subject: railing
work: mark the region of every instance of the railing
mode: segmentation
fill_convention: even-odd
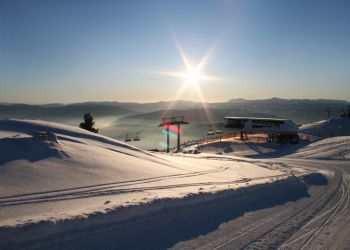
[[[239,133],[231,133],[227,134],[224,134],[216,136],[210,137],[205,138],[205,137],[186,141],[180,144],[180,148],[183,148],[195,145],[199,145],[199,146],[216,142],[221,142],[225,141],[234,140],[249,142],[263,143],[269,141],[269,138],[267,134],[253,134],[255,133],[245,135],[245,139],[244,137],[242,141],[241,139],[241,134]],[[310,139],[308,136],[304,135],[299,135],[299,139],[303,141],[309,141]],[[158,149],[154,150],[150,150],[153,151],[162,152],[166,152],[166,149]],[[170,148],[170,151],[175,152],[178,148],[175,146]]]

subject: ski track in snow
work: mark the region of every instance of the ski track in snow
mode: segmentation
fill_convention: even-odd
[[[269,164],[236,158],[215,158],[210,156],[199,158],[178,155],[152,154],[115,140],[77,128],[50,122],[26,120],[0,120],[0,149],[6,152],[0,159],[0,218],[5,221],[1,225],[16,225],[39,222],[46,219],[50,220],[70,218],[77,216],[83,212],[85,216],[101,211],[105,212],[120,207],[141,204],[164,198],[180,198],[199,193],[214,193],[222,190],[242,188],[258,184],[268,183],[291,176],[306,173],[283,165]],[[37,136],[38,133],[51,133],[57,137],[57,141],[47,140],[45,136]],[[66,212],[62,204],[70,201],[69,213]],[[79,200],[90,206],[85,209],[79,206]],[[13,217],[17,208],[21,213],[20,218]],[[108,197],[106,201],[101,201],[102,197]],[[56,210],[56,202],[61,202]],[[92,198],[99,204],[94,205]]]
[[[0,173],[14,177],[14,182],[0,184],[0,190],[11,190],[10,186],[23,181],[33,180],[33,189],[20,186],[14,191],[0,193],[0,210],[9,209],[15,211],[19,206],[23,211],[26,207],[50,205],[44,217],[32,218],[24,216],[25,220],[19,220],[11,226],[0,227],[0,235],[7,240],[0,243],[5,248],[37,247],[43,249],[52,248],[60,249],[70,246],[82,246],[84,236],[88,245],[90,236],[94,237],[101,232],[120,232],[138,230],[149,224],[157,230],[162,231],[162,220],[175,221],[179,213],[193,219],[197,222],[208,218],[196,218],[196,211],[215,210],[216,206],[220,212],[228,204],[230,195],[236,199],[243,199],[243,204],[237,204],[237,209],[243,213],[238,217],[223,218],[214,229],[193,235],[182,231],[183,236],[170,237],[162,243],[165,248],[171,247],[175,249],[192,248],[196,246],[207,249],[255,249],[259,248],[272,249],[290,249],[343,248],[346,241],[346,233],[340,231],[350,222],[349,208],[350,204],[350,195],[349,170],[345,167],[350,151],[349,137],[336,137],[320,140],[296,151],[290,158],[262,159],[251,159],[227,155],[202,154],[198,155],[180,154],[176,155],[152,154],[117,141],[67,126],[37,121],[6,120],[0,122],[0,148],[6,148],[6,143],[12,143],[22,138],[31,147],[36,144],[40,145],[42,157],[33,159],[23,152],[5,156],[0,169]],[[96,199],[107,195],[109,199],[91,210],[82,208],[81,213],[86,219],[67,215],[56,222],[55,215],[48,211],[55,207],[55,202],[67,202],[71,200]],[[243,194],[247,192],[255,198],[264,188],[278,195],[285,193],[287,197],[281,197],[282,201],[271,201],[262,209]],[[58,144],[37,141],[29,138],[37,131],[52,131],[57,134]],[[328,184],[307,183],[305,178],[313,172],[326,173]],[[67,175],[61,182],[54,176],[71,170],[82,179]],[[299,158],[342,159],[343,162],[310,161]],[[124,197],[124,201],[116,207],[113,202],[119,195]],[[221,231],[221,226],[236,228],[234,231]],[[244,220],[255,214],[257,219],[249,221]],[[39,178],[48,178],[47,183],[34,183],[44,179]],[[295,194],[291,191],[291,187],[301,189]],[[138,248],[148,248],[131,241]],[[123,238],[121,244],[128,244],[128,239]],[[30,229],[36,237],[31,239]],[[274,189],[274,182],[280,190]],[[140,194],[136,200],[134,194]],[[260,208],[255,210],[249,206]],[[306,192],[311,188],[310,195]],[[295,201],[292,195],[297,195]],[[245,202],[250,205],[245,208]]]

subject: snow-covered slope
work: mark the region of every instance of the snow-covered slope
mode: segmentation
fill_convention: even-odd
[[[336,137],[328,138],[315,142],[313,142],[305,147],[301,148],[291,155],[291,157],[303,158],[320,159],[327,159],[346,160],[350,160],[350,136],[340,136]]]
[[[313,136],[311,143],[304,147],[299,148],[296,152],[289,156],[294,157],[302,158],[325,159],[329,159],[346,160],[350,159],[350,118],[345,117],[343,118],[333,118],[329,119],[304,125],[300,128],[300,132],[309,135]],[[313,141],[314,138],[317,141]]]
[[[323,138],[337,136],[350,136],[350,118],[349,118],[343,117],[345,118],[333,118],[316,122],[308,124],[306,124],[300,127],[300,132],[306,134],[321,137]]]
[[[59,124],[37,121],[3,120],[0,123],[0,149],[1,155],[0,159],[1,169],[0,182],[2,183],[1,192],[9,196],[21,194],[26,191],[37,192],[66,189],[124,180],[152,177],[154,168],[158,166],[158,174],[178,173],[178,170],[163,160],[127,144],[85,131],[81,129]],[[52,132],[57,136],[58,142],[56,143],[49,140],[44,140],[35,135],[41,132]]]
[[[278,164],[264,164],[247,160],[221,159],[197,159],[189,157],[178,157],[159,154],[155,155],[118,141],[73,127],[50,122],[30,120],[0,120],[0,227],[34,223],[40,221],[53,221],[90,215],[97,212],[106,213],[124,206],[134,206],[147,203],[166,198],[182,198],[193,194],[217,192],[223,190],[240,188],[258,184],[270,183],[303,172]]]

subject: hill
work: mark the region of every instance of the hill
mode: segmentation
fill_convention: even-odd
[[[202,122],[205,120],[202,115],[196,115],[194,112],[198,111],[202,114],[203,105],[199,102],[178,100],[176,101],[165,101],[150,103],[122,102],[92,102],[68,104],[56,104],[36,105],[0,103],[0,118],[21,118],[42,119],[56,121],[64,121],[68,119],[80,120],[82,115],[86,112],[92,112],[95,117],[113,117],[128,116],[143,113],[148,114],[132,117],[130,119],[159,120],[162,115],[157,114],[156,112],[163,114],[165,109],[168,114],[172,114],[185,113],[180,111],[190,110],[187,113],[190,118],[197,122]],[[226,102],[214,103],[205,103],[206,107],[212,111],[214,120],[218,121],[222,121],[222,117],[227,114],[241,116],[247,116],[280,117],[290,119],[299,124],[308,123],[325,119],[329,113],[331,117],[338,117],[350,102],[339,100],[330,100],[286,99],[272,98],[270,99],[253,100],[237,99],[233,99]],[[197,117],[195,120],[191,117]]]
[[[338,136],[336,137],[328,138],[313,142],[306,146],[299,149],[289,157],[297,158],[316,159],[330,160],[328,159],[335,160],[350,160],[350,136]]]
[[[254,211],[257,206],[257,200],[268,206],[279,205],[297,198],[306,197],[309,186],[304,180],[314,175],[308,171],[276,162],[265,163],[247,159],[215,155],[182,155],[152,154],[116,140],[88,132],[78,128],[51,122],[34,120],[0,120],[0,238],[0,249],[42,248],[47,250],[52,245],[68,242],[72,239],[76,240],[77,248],[88,248],[79,238],[113,227],[112,232],[118,235],[123,232],[123,228],[148,220],[147,225],[151,227],[161,227],[163,221],[153,219],[170,213],[176,218],[184,212],[190,217],[197,215],[191,208],[207,206],[225,200],[236,207],[238,203],[242,205],[242,211]],[[111,242],[96,241],[98,248],[111,248],[115,246],[115,241]],[[145,246],[141,242],[133,242],[133,248],[138,249]],[[136,236],[126,233],[124,240]],[[171,239],[165,246],[172,246]]]
[[[345,118],[333,118],[316,122],[310,123],[311,124],[306,124],[300,127],[300,132],[306,134],[315,136],[323,138],[329,137],[340,136],[350,136],[350,118],[349,118],[343,117]]]
[[[43,119],[57,121],[61,121],[67,119],[78,119],[80,120],[84,113],[88,112],[92,112],[95,117],[114,116],[119,116],[129,114],[134,114],[139,112],[127,109],[119,106],[112,103],[76,103],[78,104],[56,105],[39,105],[17,104],[0,104],[0,119],[6,118],[29,119]]]
[[[236,188],[263,183],[290,176],[290,169],[283,166],[279,167],[262,164],[257,165],[248,161],[230,159],[230,161],[174,157],[160,154],[155,155],[116,140],[66,125],[43,121],[29,120],[0,120],[0,181],[1,185],[0,198],[0,226],[32,223],[42,220],[56,220],[86,216],[93,213],[105,211],[123,206],[135,205],[156,200],[162,198],[182,198],[190,194],[196,194],[204,192],[215,192],[227,189],[229,183],[237,183]]]

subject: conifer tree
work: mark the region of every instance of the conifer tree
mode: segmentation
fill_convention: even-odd
[[[94,123],[93,118],[90,112],[89,112],[84,115],[84,122],[80,123],[79,127],[83,129],[87,130],[91,132],[97,133],[99,132],[98,129],[94,128],[95,122]]]

